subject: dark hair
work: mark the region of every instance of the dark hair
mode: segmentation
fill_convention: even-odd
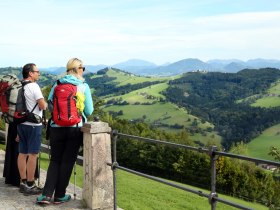
[[[29,63],[25,65],[22,70],[22,74],[24,79],[28,78],[30,70],[31,71],[33,71],[33,67],[36,66],[34,63]]]

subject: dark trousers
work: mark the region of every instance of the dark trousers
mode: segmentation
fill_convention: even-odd
[[[15,141],[17,134],[17,125],[12,123],[11,123],[8,128],[7,141],[5,157],[4,168],[3,173],[3,177],[5,177],[5,182],[6,184],[10,184],[15,186],[19,186],[20,182],[20,177],[18,169],[17,159],[18,157],[18,146],[19,148],[18,142]]]
[[[45,185],[43,191],[43,195],[47,196],[52,197],[53,193],[55,198],[60,198],[65,196],[67,186],[68,186],[71,175],[75,161],[76,161],[79,149],[82,144],[83,139],[83,135],[79,128],[71,127],[63,127],[61,128],[51,128],[50,133],[51,158],[47,173]]]

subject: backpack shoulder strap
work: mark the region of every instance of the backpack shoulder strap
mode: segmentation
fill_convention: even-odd
[[[23,87],[28,84],[33,82],[29,81],[31,80],[21,80],[22,87]],[[24,97],[24,102],[26,105],[26,100],[24,94],[24,88],[22,88],[22,92]],[[30,113],[34,113],[33,112],[38,104],[38,101],[33,108]]]
[[[24,86],[32,82],[29,80],[21,80],[22,87],[23,86]]]
[[[78,86],[77,85],[69,82],[63,83],[59,80],[56,81],[57,85],[64,84],[69,84],[74,86]]]
[[[37,102],[31,111],[32,114],[38,104],[38,102]]]
[[[63,84],[59,81],[61,80],[58,80],[56,81],[57,85]]]

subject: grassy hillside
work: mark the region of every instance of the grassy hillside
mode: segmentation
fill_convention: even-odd
[[[266,93],[259,96],[260,98],[255,101],[252,105],[253,106],[265,107],[267,108],[272,107],[276,107],[280,106],[280,81],[276,81],[278,82],[272,84],[272,86],[268,89]]]
[[[254,139],[249,143],[248,144],[248,155],[252,157],[270,160],[274,160],[273,157],[268,155],[269,149],[272,146],[276,146],[274,147],[280,148],[280,124],[276,124],[278,125],[273,126],[268,129],[265,130],[261,135]]]
[[[268,155],[270,146],[274,146],[280,149],[280,124],[271,127],[267,129],[259,136],[251,141],[248,145],[248,155],[257,158],[272,160],[274,160],[272,156]],[[250,105],[257,107],[267,107],[265,108],[274,107],[279,107],[280,105],[280,81],[276,81],[278,82],[272,84],[270,88],[265,93],[257,97],[261,97],[252,104]]]
[[[129,92],[130,93],[121,96],[115,97],[106,97],[106,100],[104,101],[108,101],[112,99],[121,99],[122,101],[126,101],[130,104],[134,104],[137,102],[144,103],[148,102],[152,102],[157,101],[157,98],[161,97],[165,100],[165,96],[161,94],[160,93],[165,90],[168,86],[168,84],[164,82],[159,84],[149,86],[149,87],[144,88]],[[153,96],[153,98],[149,98],[146,96]]]
[[[212,132],[214,126],[208,122],[202,120],[195,116],[190,114],[186,109],[180,108],[176,105],[165,101],[165,96],[161,93],[166,90],[169,86],[168,82],[172,80],[181,77],[179,76],[166,78],[162,77],[155,77],[151,78],[147,77],[140,77],[129,73],[114,69],[107,69],[101,74],[97,74],[92,77],[93,83],[94,85],[94,78],[98,78],[103,77],[105,84],[106,82],[106,77],[109,84],[113,84],[117,87],[121,88],[129,84],[132,85],[140,84],[144,82],[159,82],[161,83],[154,84],[135,90],[126,89],[126,94],[114,95],[110,94],[102,97],[107,105],[104,107],[104,111],[110,111],[116,113],[122,112],[117,117],[133,121],[140,120],[167,131],[172,132],[178,132],[184,129],[192,130],[193,139],[202,143],[205,144],[210,141],[215,142],[219,145],[221,138],[216,133]]]
[[[115,77],[116,79],[111,82],[113,82],[117,83],[117,86],[121,86],[126,85],[130,83],[131,84],[137,84],[145,82],[162,81],[164,81],[163,82],[168,80],[167,78],[151,77],[147,77],[139,76],[129,73],[121,71],[115,70],[110,69],[110,70],[106,72],[106,75],[110,77]]]
[[[185,209],[192,210],[207,210],[212,209],[208,202],[208,199],[197,195],[162,184],[157,182],[122,171],[118,171],[117,175],[118,201],[118,205],[122,208],[126,210],[164,210],[168,209],[177,210],[181,210]],[[219,197],[232,201],[247,207],[250,207],[257,210],[268,209],[267,207],[254,203],[249,203],[242,200],[219,194]],[[217,210],[232,210],[237,209],[221,203],[217,203]],[[206,193],[210,193],[206,190],[185,185],[186,187],[191,188],[198,191],[199,190]]]
[[[165,123],[170,124],[174,124],[176,123],[184,125],[189,126],[196,120],[200,127],[204,129],[208,127],[212,127],[214,126],[206,122],[203,125],[199,119],[194,116],[190,115],[187,111],[174,105],[170,103],[166,103],[162,104],[158,103],[156,103],[152,105],[129,105],[109,106],[103,109],[106,111],[114,111],[123,110],[124,115],[118,116],[121,118],[130,119],[132,119],[130,120],[143,118],[147,122],[155,124]]]
[[[185,128],[194,129],[200,128],[203,132],[203,134],[196,134],[192,136],[192,140],[198,141],[204,144],[211,140],[219,145],[221,138],[213,132],[206,131],[213,128],[213,125],[207,122],[202,121],[198,118],[190,114],[183,108],[179,108],[175,105],[170,103],[156,103],[152,105],[129,105],[109,106],[103,109],[106,111],[110,111],[117,112],[121,110],[123,113],[123,115],[118,116],[119,118],[132,120],[132,121],[141,119],[146,122],[166,131],[173,132],[177,132],[181,130],[165,126],[168,125],[172,126],[176,124],[185,126]]]

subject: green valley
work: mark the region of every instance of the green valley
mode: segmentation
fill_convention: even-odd
[[[107,85],[108,88],[113,88],[117,90],[115,94],[108,91],[105,95],[100,90],[100,96],[104,101],[104,111],[109,111],[112,115],[121,119],[126,119],[132,122],[142,121],[148,123],[152,126],[170,132],[179,132],[182,130],[187,130],[191,135],[194,141],[198,142],[203,145],[205,145],[209,142],[215,142],[216,144],[220,144],[221,138],[214,130],[214,125],[188,112],[186,108],[177,105],[166,101],[166,97],[164,93],[169,86],[169,81],[180,78],[180,75],[173,77],[152,77],[154,78],[146,77],[141,77],[115,69],[105,69],[100,71],[95,75],[87,78],[87,82],[92,84],[98,92],[100,87],[94,83],[97,81],[102,80],[103,87]],[[145,82],[149,84],[143,86],[139,84],[145,84]]]

